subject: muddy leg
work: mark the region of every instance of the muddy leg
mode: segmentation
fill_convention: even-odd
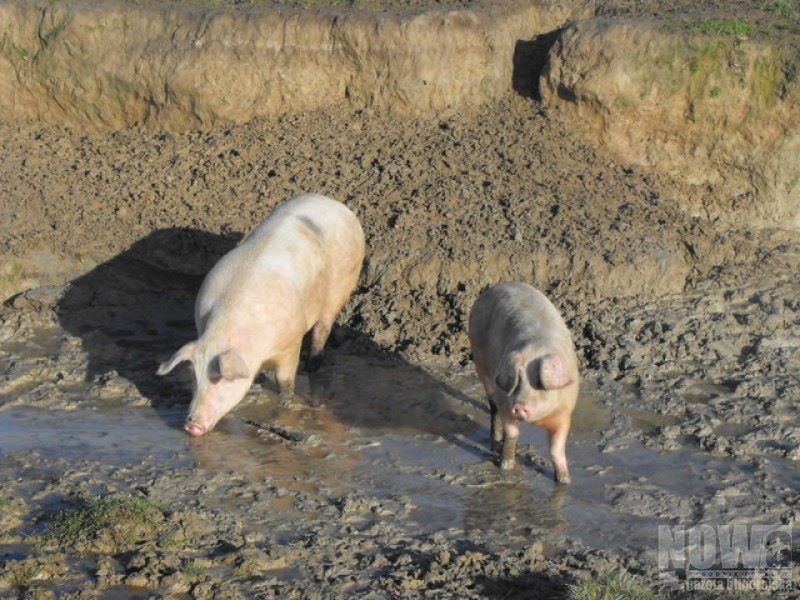
[[[492,452],[500,452],[503,444],[503,432],[502,419],[500,416],[496,405],[491,398],[489,399],[491,419],[491,446]]]
[[[321,356],[323,349],[332,329],[332,322],[325,319],[320,319],[314,326],[312,330],[312,335],[310,353],[306,363],[306,371],[311,372],[315,371],[320,368],[322,361]]]
[[[570,426],[570,418],[568,414],[564,418],[560,419],[555,427],[549,430],[550,451],[555,473],[555,480],[561,484],[568,484],[571,482],[566,455],[566,441]]]
[[[479,372],[479,377],[485,389],[490,409],[491,452],[501,452],[503,438],[502,419],[499,415],[498,407],[492,396],[493,388],[490,378]]]
[[[275,377],[279,390],[281,398],[285,399],[289,399],[294,396],[295,380],[299,361],[300,349],[299,344],[297,347],[282,354],[275,362]]]
[[[503,421],[503,430],[504,438],[500,466],[501,470],[508,470],[513,469],[516,463],[515,457],[517,440],[519,432],[519,428],[516,419],[512,416],[507,416]]]

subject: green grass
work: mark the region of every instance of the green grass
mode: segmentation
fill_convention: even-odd
[[[627,573],[607,573],[595,579],[587,580],[569,587],[568,594],[569,600],[665,600],[665,597],[659,594]]]
[[[773,14],[777,17],[786,21],[793,22],[800,22],[800,12],[797,0],[774,0],[765,4],[765,9]]]
[[[10,583],[14,586],[20,588],[24,588],[28,587],[37,573],[38,569],[36,565],[23,562],[19,562],[15,563],[10,563],[5,566],[9,569],[10,579]]]
[[[4,496],[0,495],[0,509],[4,509],[10,506],[11,502],[12,501],[8,498]]]
[[[195,560],[187,563],[183,566],[182,571],[188,578],[193,579],[197,579],[205,574],[205,569]]]
[[[690,32],[697,33],[730,36],[744,36],[752,34],[756,32],[756,26],[740,19],[712,19],[694,22],[687,25]]]
[[[709,92],[709,96],[713,98],[719,97],[721,93],[721,88],[718,86],[713,86],[710,90]]]
[[[153,535],[163,520],[164,506],[160,503],[144,497],[122,494],[94,498],[77,510],[61,512],[52,521],[42,537],[46,540],[55,541],[64,546],[98,550],[107,549],[125,549],[139,539]]]

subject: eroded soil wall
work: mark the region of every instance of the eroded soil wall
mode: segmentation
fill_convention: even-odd
[[[697,185],[716,185],[717,199],[709,205],[686,203],[697,214],[745,224],[800,226],[800,90],[797,79],[800,50],[781,29],[738,36],[696,32],[699,20],[682,22],[639,18],[635,19],[593,19],[577,23],[564,31],[550,51],[541,81],[541,94],[549,110],[561,115],[589,140],[607,147],[624,163],[656,169]]]
[[[0,4],[0,113],[6,119],[22,119],[80,126],[118,129],[141,123],[161,129],[177,130],[223,123],[244,123],[253,118],[339,105],[389,108],[401,114],[420,114],[478,105],[512,91],[516,45],[557,28],[586,11],[586,3],[519,2],[465,9],[380,13],[327,10],[277,10],[272,7],[228,7],[113,3],[69,4],[18,1]]]

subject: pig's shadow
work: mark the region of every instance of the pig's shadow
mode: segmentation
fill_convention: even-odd
[[[155,231],[135,243],[131,247],[71,282],[57,306],[57,313],[61,326],[68,332],[81,338],[84,351],[88,354],[86,382],[102,382],[115,372],[135,385],[139,393],[149,399],[161,416],[166,416],[166,409],[187,401],[188,372],[176,377],[157,377],[155,373],[158,363],[195,336],[193,317],[194,298],[205,274],[217,259],[233,247],[241,235],[220,235],[187,228],[169,228]]]
[[[158,364],[182,345],[196,336],[193,320],[194,300],[205,274],[221,256],[235,246],[241,235],[220,235],[189,228],[168,228],[153,232],[118,255],[71,282],[57,306],[58,321],[66,331],[81,338],[84,351],[88,354],[86,381],[102,384],[116,373],[133,384],[170,426],[179,427],[182,423],[174,408],[187,405],[191,394],[190,369],[180,368],[165,378],[154,375]],[[357,427],[389,429],[407,429],[444,436],[456,443],[469,445],[463,436],[477,431],[479,425],[461,415],[464,405],[474,404],[485,410],[480,404],[396,355],[387,354],[367,336],[350,327],[337,327],[327,347],[322,367],[308,376],[311,392],[308,398],[298,397],[297,402],[326,402],[342,423]],[[476,453],[485,452],[485,439],[482,447],[469,448]],[[271,378],[260,376],[259,381],[266,380],[272,389]]]
[[[308,403],[323,404],[342,422],[358,428],[386,432],[424,433],[440,436],[472,453],[487,457],[488,427],[488,407],[399,356],[386,352],[369,337],[350,327],[344,326],[336,329],[330,340],[320,369],[308,374]],[[483,428],[483,433],[475,436]]]

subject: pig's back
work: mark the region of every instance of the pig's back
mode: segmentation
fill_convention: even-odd
[[[364,236],[357,218],[346,206],[332,199],[316,194],[301,194],[282,203],[234,249],[224,256],[208,274],[198,297],[197,314],[208,313],[223,295],[238,302],[266,301],[276,284],[294,291],[295,300],[302,304],[302,311],[311,318],[325,303],[325,291],[331,282],[360,267],[364,251]],[[285,297],[281,297],[280,302],[288,301]]]
[[[310,284],[319,279],[319,284],[324,285],[338,279],[360,267],[364,254],[364,236],[359,221],[353,212],[340,202],[318,194],[302,194],[288,200],[278,207],[252,235],[253,252],[262,261],[262,267],[271,271],[278,271],[288,279]]]
[[[499,359],[506,351],[532,345],[547,350],[560,350],[574,364],[574,348],[570,334],[559,312],[546,296],[529,284],[518,282],[498,284],[484,291],[475,303],[470,318],[470,337],[475,347],[483,348],[486,360],[492,357]]]

